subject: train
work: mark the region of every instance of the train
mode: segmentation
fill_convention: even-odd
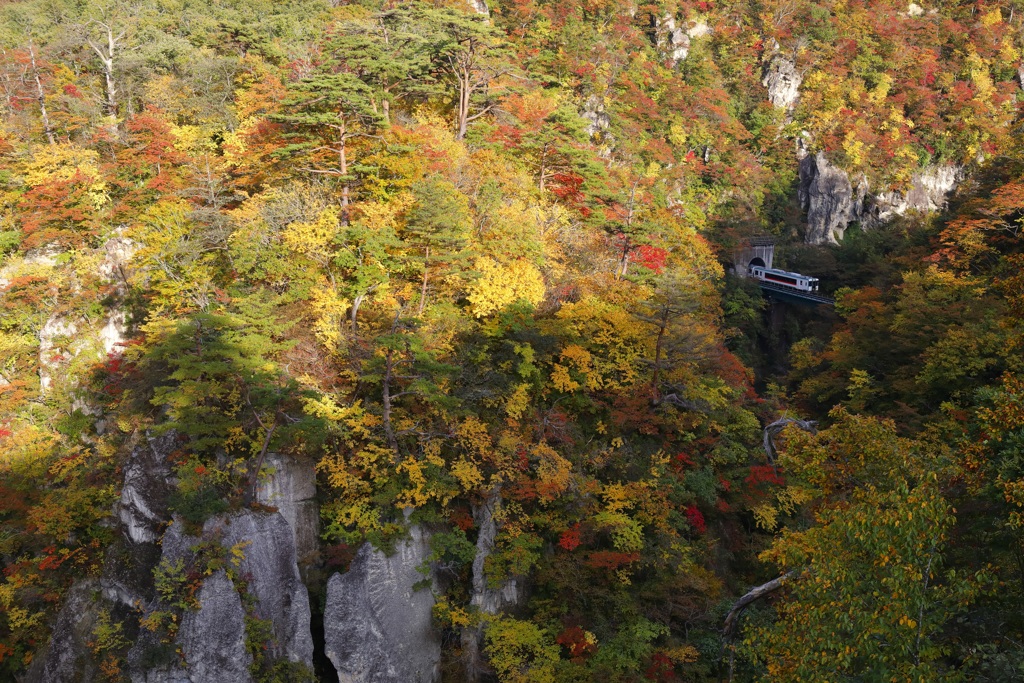
[[[751,265],[749,271],[751,276],[762,281],[786,287],[805,292],[819,292],[819,279],[797,273],[755,265]]]

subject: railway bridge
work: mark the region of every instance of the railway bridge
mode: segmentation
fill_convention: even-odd
[[[755,236],[750,238],[744,247],[733,255],[733,270],[736,275],[758,280],[763,295],[767,298],[788,303],[807,306],[834,305],[834,300],[817,292],[817,279],[810,277],[773,268],[775,240],[772,236]]]

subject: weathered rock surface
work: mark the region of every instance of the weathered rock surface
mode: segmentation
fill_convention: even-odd
[[[472,566],[472,589],[471,604],[476,606],[485,614],[497,614],[508,607],[516,605],[521,598],[519,582],[515,577],[510,578],[498,588],[489,587],[485,571],[486,560],[493,552],[498,529],[494,513],[501,505],[501,498],[496,494],[474,509],[474,519],[479,529],[476,547],[477,549]]]
[[[269,454],[265,465],[273,469],[273,474],[257,488],[257,498],[260,503],[276,507],[293,531],[297,559],[301,563],[317,551],[319,542],[319,511],[315,500],[316,492],[316,473],[312,463],[281,454]]]
[[[362,546],[346,574],[336,574],[329,580],[325,614],[326,654],[333,664],[342,683],[427,683],[439,680],[440,638],[432,624],[433,593],[430,587],[415,588],[426,577],[416,569],[425,563],[430,555],[429,535],[415,525],[410,531],[410,538],[397,544],[395,553],[389,556],[367,544]]]
[[[134,448],[124,469],[124,481],[117,513],[126,534],[134,543],[155,543],[161,536],[164,525],[170,521],[170,515],[167,509],[167,500],[172,488],[170,478],[172,473],[168,457],[174,449],[176,434],[172,432],[155,438],[149,438]]]
[[[238,547],[244,554],[237,571],[247,578],[248,589],[256,598],[255,616],[271,621],[276,643],[271,643],[270,654],[276,658],[282,657],[311,666],[313,645],[310,630],[310,611],[308,593],[299,576],[291,528],[280,513],[264,514],[244,511],[210,519],[204,524],[202,539],[217,539],[224,548]],[[163,542],[164,558],[172,561],[189,557],[191,547],[200,540],[184,533],[181,523],[176,521],[165,534]]]
[[[589,122],[586,128],[587,134],[592,137],[605,131],[611,126],[611,118],[606,112],[603,99],[594,93],[585,102],[581,116]]]
[[[523,597],[519,580],[512,576],[498,588],[490,588],[485,571],[486,560],[493,552],[498,529],[496,514],[502,504],[500,489],[494,488],[480,504],[474,507],[474,520],[479,530],[472,570],[472,583],[471,604],[477,607],[485,614],[497,614],[508,608],[516,606]],[[482,679],[486,670],[481,651],[484,630],[482,625],[463,629],[461,636],[463,663],[467,678],[470,683],[476,683]]]
[[[184,660],[184,666],[171,665],[133,672],[132,683],[251,683],[253,679],[249,670],[252,659],[246,649],[245,612],[239,595],[234,585],[223,571],[218,571],[204,581],[198,595],[200,609],[185,614],[180,625],[177,645]]]
[[[654,37],[656,45],[660,51],[674,66],[688,57],[693,39],[710,35],[713,31],[705,21],[694,21],[685,29],[677,24],[676,18],[672,14],[666,13],[662,17],[654,19]]]
[[[767,88],[769,100],[777,107],[792,111],[800,97],[800,87],[802,83],[802,75],[797,71],[795,61],[780,54],[776,54],[768,61],[762,81],[763,85]]]
[[[877,227],[910,211],[929,213],[939,211],[945,207],[949,194],[956,189],[962,177],[962,168],[955,166],[930,166],[913,175],[910,187],[906,193],[891,191],[872,195],[866,178],[860,176],[855,188],[846,172],[830,163],[823,152],[813,155],[807,155],[800,161],[798,198],[802,207],[807,213],[807,230],[804,241],[812,244],[839,243],[850,223],[855,221],[865,228]]]
[[[180,644],[192,683],[244,683],[252,680],[249,671],[251,657],[245,649],[245,615],[240,596],[229,578],[221,570],[205,580],[199,594],[200,610],[185,614],[180,629]]]
[[[690,36],[682,28],[678,27],[674,15],[666,14],[659,19],[655,18],[655,42],[660,51],[670,61],[673,66],[688,56],[691,43]]]
[[[166,501],[172,485],[166,480],[171,475],[167,458],[175,447],[176,433],[148,439],[134,448],[125,469],[122,497],[116,512],[123,535],[109,547],[100,579],[80,582],[73,587],[56,619],[48,647],[38,655],[27,679],[30,683],[56,683],[90,681],[96,676],[88,643],[93,638],[92,631],[101,610],[106,610],[113,620],[121,622],[125,634],[129,635],[137,629],[136,605],[149,602],[153,591],[152,571],[160,556],[160,549],[155,543],[169,518]]]
[[[800,162],[798,198],[802,207],[807,211],[807,230],[804,241],[811,244],[840,243],[846,228],[853,218],[853,188],[846,172],[832,165],[821,151],[815,155],[809,155]]]
[[[873,227],[884,223],[909,211],[928,213],[944,210],[949,194],[955,190],[962,178],[962,168],[955,166],[930,166],[912,176],[911,186],[906,194],[895,191],[879,193],[872,198],[860,220],[865,227]]]
[[[171,564],[181,561],[186,568],[194,561],[195,547],[202,541],[216,541],[227,550],[234,548],[245,554],[237,566],[238,575],[245,578],[248,592],[255,598],[254,612],[257,618],[269,620],[274,638],[268,645],[268,655],[276,659],[285,658],[312,668],[312,643],[308,594],[299,577],[291,529],[280,513],[269,514],[245,511],[211,518],[205,524],[200,538],[186,534],[180,521],[175,521],[163,536],[163,560]],[[219,571],[204,581],[199,594],[201,609],[184,614],[175,644],[183,653],[185,666],[175,663],[159,666],[146,666],[146,651],[154,647],[153,640],[143,637],[128,655],[133,683],[248,683],[250,658],[245,651],[245,611],[236,588],[226,574]],[[160,608],[154,602],[149,609]]]
[[[94,579],[77,582],[70,590],[65,603],[58,614],[52,630],[50,643],[43,652],[38,653],[26,676],[25,683],[76,683],[93,680],[98,673],[91,659],[88,643],[94,638],[93,633],[99,615],[100,601],[96,598],[100,587]]]
[[[473,10],[479,14],[485,16],[489,16],[489,9],[486,0],[469,0],[469,3]]]
[[[40,393],[44,395],[48,393],[53,382],[53,377],[59,365],[69,360],[80,351],[81,341],[75,339],[80,329],[75,322],[55,314],[48,319],[39,332],[39,361]]]

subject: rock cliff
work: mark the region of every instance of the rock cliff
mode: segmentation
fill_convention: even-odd
[[[929,213],[939,211],[945,207],[949,194],[955,190],[962,177],[962,168],[955,166],[930,166],[914,174],[909,188],[905,193],[894,191],[871,194],[867,179],[862,176],[858,178],[855,187],[846,171],[833,165],[822,151],[814,155],[807,155],[800,161],[798,199],[802,208],[807,214],[806,242],[811,244],[840,243],[850,223],[856,222],[867,229],[879,226],[910,211]]]
[[[268,455],[265,465],[271,470],[271,475],[257,488],[257,500],[264,505],[276,507],[291,528],[294,536],[296,556],[300,565],[311,560],[319,545],[319,512],[315,498],[316,494],[316,473],[312,462],[298,460],[289,456],[273,453]]]
[[[795,108],[800,96],[800,88],[803,79],[801,74],[797,71],[795,61],[790,58],[780,54],[774,54],[767,62],[762,82],[768,92],[768,97],[774,106],[791,111]]]
[[[160,648],[151,636],[144,637],[128,655],[133,683],[169,683],[173,681],[243,683],[249,680],[248,663],[244,663],[247,616],[269,623],[271,638],[265,644],[268,655],[274,659],[283,659],[312,668],[313,643],[310,628],[310,608],[307,590],[301,581],[296,562],[292,530],[281,514],[244,511],[208,519],[198,537],[187,534],[181,522],[176,520],[163,536],[161,567],[180,567],[187,573],[205,574],[203,548],[218,545],[237,567],[236,576],[242,577],[249,611],[244,608],[240,588],[221,570],[203,580],[199,593],[200,609],[185,612],[175,642],[185,661],[172,661],[157,667],[147,666],[147,653]],[[157,599],[147,606],[147,615],[167,607]]]
[[[333,575],[329,581],[325,611],[326,653],[336,669],[341,683],[429,683],[440,679],[440,638],[432,623],[434,596],[430,579],[419,570],[427,564],[430,555],[429,534],[417,526],[412,526],[409,538],[398,543],[393,554],[388,555],[368,544],[362,546],[346,573]]]

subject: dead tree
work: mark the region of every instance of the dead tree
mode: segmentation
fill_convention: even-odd
[[[754,587],[736,601],[724,621],[723,634],[723,649],[727,648],[729,652],[729,682],[733,680],[735,660],[735,649],[733,645],[740,619],[744,611],[753,603],[773,593],[783,587],[786,582],[795,578],[803,573],[803,569],[794,569],[779,577],[761,585]]]
[[[774,467],[777,454],[774,438],[786,427],[792,424],[803,430],[812,434],[817,434],[817,422],[813,421],[808,421],[792,418],[782,418],[766,426],[763,431],[763,446],[769,463]]]

